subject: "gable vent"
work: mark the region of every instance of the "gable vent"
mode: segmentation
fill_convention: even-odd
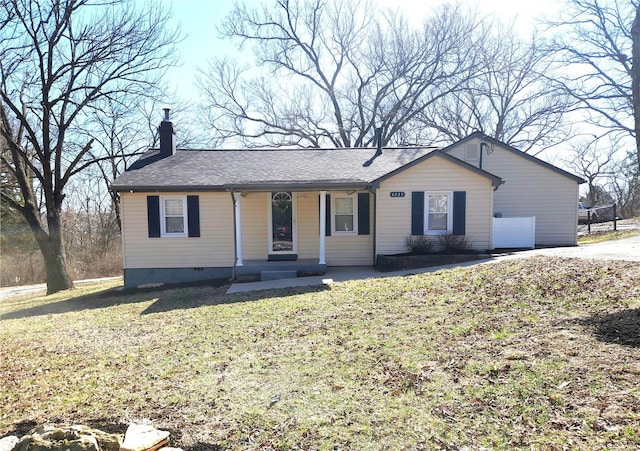
[[[477,162],[479,158],[479,147],[478,143],[467,143],[465,147],[465,161],[470,162]]]

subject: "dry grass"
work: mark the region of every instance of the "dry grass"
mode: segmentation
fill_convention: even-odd
[[[595,231],[589,234],[586,234],[578,237],[578,244],[591,244],[601,242],[614,240],[633,237],[640,234],[640,229],[629,229],[631,230],[607,231]]]
[[[34,424],[49,421],[82,422],[121,432],[129,420],[145,418],[171,431],[185,449],[513,449],[632,449],[640,446],[640,358],[640,264],[543,258],[534,258],[421,275],[349,282],[325,288],[303,288],[225,296],[223,287],[198,287],[131,293],[113,292],[114,282],[47,297],[4,301],[0,308],[0,379],[4,382],[0,400],[0,434],[23,431]]]
[[[0,286],[14,286],[41,283],[46,282],[46,274],[43,257],[39,252],[30,252],[8,253],[0,253]],[[89,250],[83,251],[81,255],[67,255],[67,267],[70,277],[74,280],[122,275],[122,255],[119,246],[115,246],[106,253],[99,253]]]

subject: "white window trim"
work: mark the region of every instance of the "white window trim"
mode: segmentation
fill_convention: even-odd
[[[338,194],[334,193],[331,193],[331,231],[332,235],[358,235],[358,203],[357,192],[351,194],[343,193]],[[337,210],[335,204],[337,198],[351,198],[353,203],[353,231],[336,230],[336,223],[335,219]]]
[[[424,235],[445,235],[453,233],[453,191],[430,191],[424,193]],[[447,213],[447,230],[429,230],[429,196],[433,195],[448,195],[447,204],[448,208]]]
[[[188,237],[188,223],[187,200],[187,196],[160,196],[160,207],[161,237]],[[166,232],[166,225],[165,202],[167,200],[181,200],[183,205],[183,228],[184,232],[178,233],[170,233]]]

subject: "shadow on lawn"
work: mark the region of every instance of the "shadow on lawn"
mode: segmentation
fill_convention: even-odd
[[[329,288],[325,285],[249,292],[229,295],[225,294],[228,287],[228,282],[215,281],[207,284],[177,285],[151,289],[140,289],[120,291],[109,289],[88,295],[73,298],[73,292],[70,293],[71,298],[64,300],[22,309],[0,315],[0,321],[14,319],[61,314],[86,310],[99,309],[120,305],[146,302],[156,299],[141,314],[161,313],[175,310],[195,308],[206,305],[215,305],[255,301],[271,297],[281,297],[321,291]]]
[[[227,286],[223,287],[216,292],[212,293],[196,293],[187,291],[179,294],[179,298],[174,293],[168,292],[159,296],[157,300],[143,311],[141,315],[165,312],[180,309],[196,308],[202,306],[208,306],[257,301],[273,297],[286,297],[309,293],[321,292],[330,288],[326,285],[318,285],[314,286],[306,286],[266,290],[238,293],[226,295]]]
[[[115,289],[107,289],[87,295],[75,297],[73,291],[68,292],[71,298],[55,302],[52,302],[6,313],[0,314],[0,320],[17,319],[31,317],[66,313],[70,312],[111,307],[111,306],[130,303],[141,302],[145,300],[143,297],[139,296],[128,297],[124,292],[120,292]]]
[[[600,341],[632,347],[640,347],[640,308],[628,309],[613,313],[601,314],[597,314],[577,321],[583,325],[589,327]]]

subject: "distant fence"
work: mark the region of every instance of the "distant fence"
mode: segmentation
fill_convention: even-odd
[[[579,223],[587,224],[588,233],[591,233],[591,225],[597,223],[613,221],[613,230],[617,232],[617,220],[619,219],[617,215],[617,204],[612,204],[603,206],[595,207],[588,209],[586,219],[579,218]]]
[[[493,218],[493,248],[535,248],[535,217],[514,217],[512,218]]]

